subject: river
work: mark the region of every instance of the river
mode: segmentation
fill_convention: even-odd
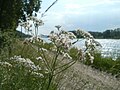
[[[117,59],[115,58],[120,57],[120,39],[94,39],[97,41],[102,45],[101,49],[101,53],[103,57],[112,57],[113,59]],[[84,40],[81,40],[74,45],[79,48],[84,48],[85,47],[84,42]]]

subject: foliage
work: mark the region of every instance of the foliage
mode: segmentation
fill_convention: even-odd
[[[120,28],[116,28],[118,29],[111,30],[107,30],[104,32],[103,33],[103,38],[105,38],[109,39],[107,38],[112,39],[120,39]]]
[[[26,21],[26,14],[30,16],[32,15],[33,11],[37,12],[38,11],[40,7],[40,2],[42,1],[38,0],[18,0],[20,1],[15,0],[9,1],[1,0],[0,3],[0,11],[1,15],[0,18],[1,16],[0,22],[0,26],[1,30],[6,29],[16,29],[16,28],[18,24],[19,19]]]
[[[9,53],[10,54],[12,46],[12,42],[14,42],[15,37],[14,33],[10,30],[6,32],[0,32],[0,55],[2,53],[3,49],[4,48],[8,49]]]
[[[104,31],[105,32],[90,32],[94,37],[94,38],[107,39],[120,39],[120,28],[117,28],[113,30],[112,29]]]
[[[9,88],[9,90],[15,89],[14,90],[19,89],[34,90],[32,89],[37,90],[39,88],[41,88],[41,86],[43,78],[43,74],[41,72],[40,74],[40,69],[38,73],[38,71],[32,70],[32,68],[33,66],[36,70],[37,66],[35,65],[34,64],[34,63],[28,59],[26,59],[16,56],[17,57],[15,57],[12,59],[0,62],[0,73],[3,73],[1,74],[0,75],[1,79],[0,80],[1,83],[0,88],[1,90],[5,90]],[[25,66],[27,65],[32,65],[30,66]],[[22,61],[23,59],[23,63]],[[27,61],[28,60],[28,63]]]
[[[15,36],[16,38],[23,39],[33,37],[31,35],[25,34],[19,31],[16,31]]]
[[[0,46],[3,46],[0,49],[3,47],[5,47],[8,43],[9,42],[10,44],[10,40],[9,39],[13,37],[16,32],[14,31],[16,31],[16,27],[18,26],[19,21],[26,21],[26,16],[30,16],[34,13],[32,12],[37,12],[39,10],[41,3],[41,1],[39,0],[0,0],[0,14],[1,12],[0,17]],[[8,33],[12,33],[12,35],[6,35]],[[7,38],[5,37],[7,36]]]
[[[117,77],[119,77],[120,75],[120,61],[118,60],[114,61],[112,58],[102,57],[101,54],[97,53],[96,53],[94,58],[95,58],[93,63],[92,66],[93,67],[100,70],[100,71],[104,71],[108,73],[110,73],[116,76]]]
[[[78,59],[78,54],[79,50],[75,47],[74,47],[69,50],[69,54],[72,58],[74,60],[78,60],[79,58]],[[82,53],[81,52],[81,54],[82,54]],[[81,56],[81,55],[80,54],[80,56]]]

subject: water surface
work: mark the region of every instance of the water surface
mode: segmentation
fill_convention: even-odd
[[[120,39],[94,39],[99,42],[102,46],[101,50],[102,56],[107,57],[111,57],[115,59],[120,56]],[[79,48],[84,48],[85,47],[84,42],[86,40],[81,40],[74,45]]]

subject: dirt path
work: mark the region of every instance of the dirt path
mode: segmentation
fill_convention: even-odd
[[[64,72],[64,77],[61,83],[61,86],[58,86],[61,88],[58,90],[120,90],[120,81],[116,80],[116,78],[114,78],[114,77],[103,72],[98,71],[81,63],[80,62],[76,62],[78,63],[75,63],[72,67],[67,70],[67,72]]]

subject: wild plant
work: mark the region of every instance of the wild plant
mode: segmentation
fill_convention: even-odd
[[[86,56],[87,57],[88,61],[89,59],[92,64],[94,59],[93,52],[94,52],[96,47],[96,43],[93,37],[88,33],[82,30],[79,30],[79,28],[76,32],[82,35],[87,40],[85,41],[86,49],[83,51],[82,49],[78,50],[77,55],[78,59],[74,60],[72,60],[72,58],[68,53],[72,45],[79,41],[73,33],[71,32],[66,31],[62,29],[60,25],[55,26],[56,30],[57,29],[56,33],[55,31],[51,31],[51,32],[48,36],[50,41],[51,41],[52,46],[51,49],[47,50],[48,49],[43,48],[46,42],[38,35],[38,27],[42,25],[43,25],[43,21],[38,19],[34,17],[28,17],[28,20],[29,22],[32,21],[35,28],[34,33],[30,30],[32,26],[32,23],[30,26],[30,23],[26,24],[26,22],[21,25],[22,27],[23,25],[24,29],[31,32],[33,36],[30,38],[25,39],[24,43],[31,44],[31,46],[38,52],[40,56],[36,59],[40,59],[42,61],[43,65],[43,67],[48,71],[47,75],[48,74],[46,78],[47,78],[45,83],[47,84],[46,90],[50,90],[48,89],[52,88],[52,85],[57,85],[56,80],[58,77],[60,73],[61,73],[68,68],[74,64],[79,60],[86,60]],[[73,40],[77,39],[76,40],[76,41]]]

